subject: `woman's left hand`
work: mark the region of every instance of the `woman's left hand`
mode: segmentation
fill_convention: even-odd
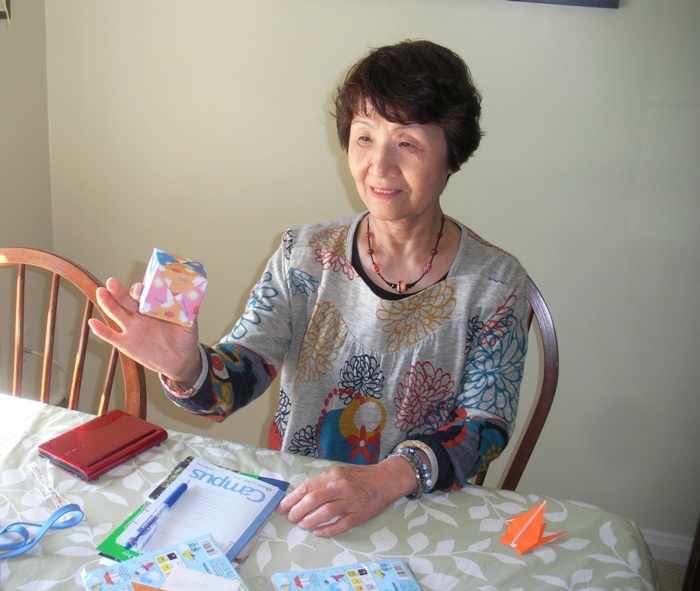
[[[378,515],[392,503],[402,497],[415,491],[417,484],[415,475],[410,465],[403,458],[393,457],[374,465],[351,465],[335,466],[298,486],[283,499],[276,510],[281,514],[287,514],[290,522],[295,523],[302,529],[313,530],[316,536],[327,537],[337,535],[363,523]]]

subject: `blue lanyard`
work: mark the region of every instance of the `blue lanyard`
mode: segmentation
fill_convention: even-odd
[[[84,518],[84,513],[77,504],[68,504],[55,511],[44,523],[22,522],[15,522],[8,525],[0,530],[0,536],[14,535],[20,538],[16,541],[12,542],[0,543],[0,559],[13,557],[21,554],[27,551],[37,544],[37,543],[49,529],[62,529],[70,527],[80,522]],[[40,528],[30,541],[30,534],[25,526]],[[74,513],[72,516],[62,521],[59,521],[63,516],[70,513]]]

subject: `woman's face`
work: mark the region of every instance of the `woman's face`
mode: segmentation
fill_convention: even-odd
[[[348,151],[349,166],[359,194],[365,205],[374,216],[388,221],[409,220],[413,217],[420,216],[439,207],[439,198],[445,186],[450,171],[447,162],[447,145],[443,130],[435,124],[412,124],[406,125],[390,122],[371,111],[367,114],[356,114],[351,123]]]

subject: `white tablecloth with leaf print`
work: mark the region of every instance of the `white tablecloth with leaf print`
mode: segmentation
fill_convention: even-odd
[[[405,556],[425,591],[474,590],[486,591],[547,590],[656,590],[657,586],[649,551],[635,525],[628,519],[582,503],[486,488],[468,487],[458,492],[430,494],[419,501],[401,500],[377,518],[333,539],[320,539],[288,523],[285,517],[273,514],[246,563],[238,570],[252,591],[269,591],[272,572]],[[51,531],[26,555],[0,560],[0,588],[6,591],[81,590],[80,571],[97,568],[100,560],[94,547],[147,498],[148,494],[183,457],[193,455],[240,470],[285,479],[295,486],[326,468],[328,462],[173,431],[166,442],[111,471],[92,483],[84,483],[55,469],[51,469],[57,491],[84,509],[86,519],[71,529]],[[15,521],[45,521],[53,508],[25,467],[32,461],[47,466],[37,458],[36,445],[89,419],[87,415],[0,394],[0,525]],[[505,528],[504,519],[519,514],[543,500],[547,501],[545,518],[548,532],[567,530],[566,534],[522,556],[499,541]]]

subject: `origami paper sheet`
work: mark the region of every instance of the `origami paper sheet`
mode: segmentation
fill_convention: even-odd
[[[143,281],[144,286],[139,303],[139,311],[144,314],[150,315],[166,321],[177,323],[190,327],[195,321],[207,284],[206,272],[202,264],[155,248]]]
[[[202,572],[182,567],[174,569],[162,587],[154,587],[135,581],[130,581],[133,591],[152,591],[156,589],[162,589],[165,591],[243,591],[244,589],[239,581],[226,579]]]
[[[545,500],[531,509],[518,516],[505,520],[509,525],[502,537],[501,542],[511,547],[521,554],[523,554],[567,532],[565,531],[560,532],[543,537],[544,532],[546,525],[543,521],[546,504]]]

